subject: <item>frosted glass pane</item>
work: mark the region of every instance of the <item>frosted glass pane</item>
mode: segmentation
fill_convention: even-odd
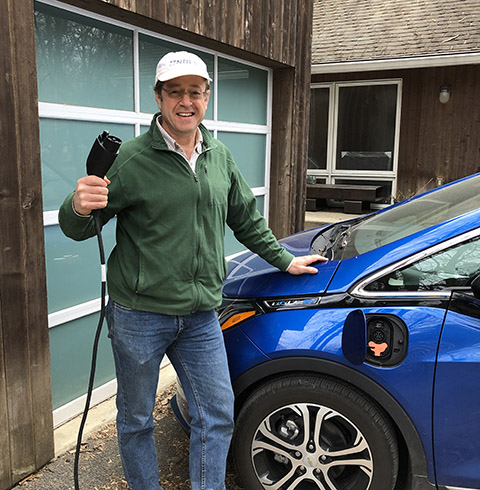
[[[245,250],[245,246],[238,241],[235,237],[232,230],[226,225],[225,242],[225,255],[228,256]],[[264,206],[265,201],[263,196],[256,196],[257,208],[262,215],[265,215]]]
[[[77,180],[86,174],[86,160],[96,137],[105,130],[125,141],[134,137],[134,126],[109,123],[74,121],[55,119],[40,119],[40,135],[43,189],[43,211],[57,210],[67,195],[75,189]]]
[[[99,298],[101,291],[101,277],[98,244],[96,237],[80,242],[75,241],[65,237],[58,225],[45,226],[45,237],[47,284],[48,312],[51,313]],[[114,246],[115,234],[115,220],[111,220],[103,229],[102,235],[107,258]]]
[[[240,122],[245,123],[260,124],[265,125],[267,122],[268,71],[262,70],[232,61],[223,59],[218,59],[218,119],[224,121]]]
[[[40,3],[35,3],[35,16],[38,88],[40,101],[94,107],[129,110],[134,110],[133,67],[133,42],[132,31],[127,30],[61,9]]]
[[[218,131],[218,139],[224,143],[231,151],[240,170],[250,186],[251,187],[263,187],[265,184],[265,170],[266,148],[266,135],[258,134],[235,133]]]
[[[158,107],[156,103],[153,90],[155,82],[155,72],[158,61],[167,53],[173,51],[188,51],[197,55],[207,64],[207,68],[210,76],[213,80],[214,66],[214,59],[213,55],[208,54],[167,41],[140,34],[139,37],[139,54],[140,76],[140,108],[141,112],[150,113],[154,113],[158,111]],[[205,118],[208,119],[213,119],[213,83],[211,83],[211,88],[210,99]]]
[[[262,215],[265,216],[265,208],[264,210],[265,204],[265,200],[264,196],[256,196],[257,206],[257,208]]]
[[[100,314],[95,314],[49,329],[51,368],[52,392],[53,410],[81,396],[86,393],[88,385],[93,344],[95,334]],[[115,378],[115,373],[112,353],[109,339],[107,337],[107,327],[104,323],[100,339],[94,387],[100,386]]]

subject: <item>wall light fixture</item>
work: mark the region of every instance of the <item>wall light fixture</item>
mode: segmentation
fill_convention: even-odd
[[[442,85],[440,88],[439,99],[440,103],[445,104],[450,100],[451,89],[451,85]]]

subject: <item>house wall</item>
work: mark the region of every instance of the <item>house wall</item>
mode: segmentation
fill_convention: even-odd
[[[401,78],[403,82],[400,131],[397,192],[395,198],[400,200],[436,186],[441,183],[446,183],[476,172],[480,165],[480,100],[477,96],[480,92],[480,65],[461,66],[339,74],[312,75],[312,83],[333,81],[384,79]],[[440,86],[449,84],[452,88],[451,97],[449,103],[441,104],[438,99]]]
[[[0,43],[2,47],[0,87],[0,140],[2,160],[0,175],[0,221],[2,228],[0,235],[0,489],[5,489],[47,462],[53,455],[53,445],[45,274],[43,235],[39,137],[35,59],[35,37],[33,33],[33,1],[0,2]]]
[[[53,442],[46,291],[45,254],[42,215],[42,200],[33,0],[13,0],[0,3],[0,37],[3,50],[0,84],[0,131],[3,161],[0,176],[0,214],[3,230],[0,240],[0,438],[0,490],[8,488],[47,462],[53,455]],[[270,182],[270,226],[279,237],[301,229],[304,221],[310,62],[312,0],[77,0],[68,3],[157,32],[272,68],[273,74],[272,148]]]

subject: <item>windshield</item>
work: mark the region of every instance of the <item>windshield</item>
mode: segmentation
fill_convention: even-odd
[[[330,227],[315,238],[312,244],[312,253],[320,253],[331,259],[345,259],[367,252],[451,219],[480,207],[480,175],[473,177],[403,203],[378,214],[373,214],[355,221]]]

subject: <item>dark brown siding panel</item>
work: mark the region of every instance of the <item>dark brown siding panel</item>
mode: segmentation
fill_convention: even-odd
[[[274,70],[273,122],[272,127],[272,152],[270,225],[278,236],[284,236],[303,229],[306,197],[306,171],[308,152],[307,140],[309,119],[310,64],[311,8],[311,2],[300,2],[296,24],[297,49],[295,55],[298,60],[296,70]],[[284,116],[293,113],[291,120]]]
[[[310,109],[310,89],[311,59],[310,55],[312,26],[311,21],[313,14],[311,2],[305,1],[299,3],[299,7],[297,18],[296,53],[297,64],[294,87],[296,98],[295,114],[293,119],[296,126],[293,137],[296,147],[295,157],[293,161],[293,168],[295,176],[295,184],[293,188],[295,199],[293,203],[294,215],[291,232],[303,230],[306,200],[306,174],[308,154],[309,113]]]
[[[401,128],[399,150],[399,167],[398,178],[397,199],[401,200],[415,194],[416,185],[419,169],[419,163],[412,149],[417,147],[420,136],[420,112],[418,108],[421,98],[418,88],[420,73],[416,70],[410,74],[411,78],[410,83],[403,83]],[[404,162],[409,162],[409,172],[404,172]],[[403,145],[407,141],[411,141],[412,145]],[[404,100],[413,101],[407,105]]]
[[[166,4],[166,0],[158,0],[157,2],[153,2],[150,0],[140,0],[144,5],[142,10],[150,12],[151,14],[149,18],[158,20],[164,22],[166,18],[166,12],[167,8]],[[142,13],[141,11],[137,13]]]
[[[286,42],[287,43],[284,49],[284,61],[293,58],[296,51],[297,34],[294,29],[289,28],[285,30]],[[286,2],[287,7],[285,10],[285,14],[284,25],[290,25],[285,22],[293,22],[294,19],[297,19],[298,13],[298,2]]]
[[[226,42],[229,44],[244,44],[245,28],[245,14],[244,5],[241,0],[230,0],[225,2],[223,19],[225,19],[226,33]]]
[[[273,96],[272,131],[276,138],[272,138],[271,161],[271,170],[270,179],[271,183],[270,202],[270,213],[269,217],[270,225],[277,235],[288,235],[292,214],[291,203],[283,196],[293,194],[290,186],[291,178],[291,163],[294,153],[293,147],[294,143],[292,137],[294,132],[292,120],[284,115],[292,112],[295,103],[293,86],[294,80],[294,71],[290,69],[276,70],[274,77]]]
[[[262,58],[269,64],[281,63],[292,67],[296,66],[298,59],[295,47],[298,34],[298,16],[306,8],[313,12],[313,0],[184,0],[180,1],[166,0],[64,0],[67,3],[126,21],[142,24],[165,34],[182,37],[182,30],[187,41],[195,42],[191,35],[203,36],[196,42],[207,46],[209,40],[213,41],[212,48],[233,53],[232,49],[237,50],[236,55],[241,57],[245,56],[258,62]],[[130,14],[137,14],[142,17],[136,20],[126,18]],[[165,24],[154,27],[153,21]],[[307,20],[311,26],[312,17]]]
[[[409,71],[404,74],[404,91],[399,164],[399,190],[406,195],[433,187],[438,183],[452,181],[477,171],[480,158],[480,101],[474,97],[480,90],[480,66],[447,67]],[[440,86],[449,83],[452,87],[451,100],[446,104],[440,104],[439,97]]]
[[[10,454],[10,445],[9,441],[10,437],[8,416],[7,399],[6,368],[3,347],[0,350],[0,427],[2,428],[0,431],[0,488],[4,489],[11,486],[11,478],[10,463],[11,459]],[[2,302],[0,296],[0,347],[4,345],[3,337]]]
[[[6,488],[48,461],[53,455],[53,436],[45,278],[38,118],[36,83],[35,42],[33,20],[33,2],[29,0],[0,2],[0,44],[10,48],[3,51],[1,70],[5,75],[0,78],[0,113],[3,120],[0,126],[3,166],[0,175],[0,221],[6,233],[0,234],[0,321],[2,348],[0,394],[0,419],[2,423],[2,457],[0,481],[9,483]]]
[[[27,1],[23,7],[19,5],[15,12],[15,47],[15,65],[17,74],[18,92],[17,112],[16,118],[23,130],[16,134],[21,140],[18,146],[18,162],[19,170],[21,219],[24,244],[24,279],[25,303],[22,305],[25,311],[26,338],[28,349],[28,365],[31,383],[35,464],[37,468],[45,463],[53,456],[52,415],[48,321],[44,241],[42,183],[40,159],[39,123],[37,117],[31,117],[38,112],[37,96],[36,66],[34,62],[24,66],[23,62],[31,57],[35,58],[35,37],[30,34],[34,30],[32,6],[32,1]],[[28,138],[23,137],[28,133]]]

